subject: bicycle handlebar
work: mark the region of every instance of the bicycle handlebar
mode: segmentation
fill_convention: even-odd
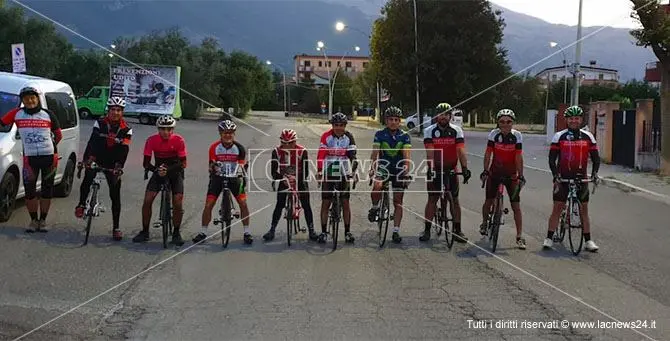
[[[121,169],[116,169],[106,168],[98,166],[98,164],[94,162],[90,162],[92,163],[87,167],[86,168],[99,172],[110,173],[115,174],[119,176],[123,174],[123,170]],[[77,164],[78,171],[77,169],[77,179],[81,178],[81,172],[83,168],[85,168],[85,167],[82,161]]]

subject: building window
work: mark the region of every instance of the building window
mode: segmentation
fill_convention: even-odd
[[[604,80],[604,76],[601,72],[599,75],[599,80]]]
[[[338,68],[341,64],[340,61],[338,61],[337,64]]]
[[[327,62],[329,69],[332,65],[332,62],[330,61]]]
[[[323,66],[323,62],[321,61],[319,61],[318,64],[319,67],[322,67]]]
[[[308,60],[306,60],[304,65],[308,67],[311,66],[311,62]]]
[[[552,76],[552,81],[557,81],[557,76],[558,75],[554,74]]]
[[[347,61],[346,63],[345,61],[345,67],[350,68],[352,67],[352,63],[351,61]]]

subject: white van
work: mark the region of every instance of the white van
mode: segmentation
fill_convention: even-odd
[[[75,98],[72,89],[68,84],[58,81],[28,75],[0,72],[0,117],[4,116],[8,111],[21,105],[18,94],[23,87],[30,86],[36,88],[40,93],[40,102],[43,107],[53,112],[57,118],[61,127],[63,137],[58,146],[59,161],[55,181],[54,196],[68,197],[72,189],[78,150],[80,141],[79,123]],[[16,199],[24,197],[25,193],[22,176],[23,156],[23,147],[15,124],[0,129],[0,223],[9,220],[13,211]],[[40,180],[37,184],[38,194],[41,187]]]

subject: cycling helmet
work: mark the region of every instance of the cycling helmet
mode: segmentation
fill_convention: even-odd
[[[513,120],[515,120],[515,113],[510,109],[503,109],[499,111],[496,116],[496,120],[499,120],[501,117],[506,116],[510,117]]]
[[[334,113],[330,121],[331,125],[333,123],[347,123],[347,116],[340,112]]]
[[[578,106],[572,106],[568,108],[567,108],[564,115],[566,117],[570,117],[583,116],[583,110]]]
[[[107,107],[117,106],[123,108],[125,108],[126,104],[126,102],[124,98],[120,97],[109,97],[107,103]]]
[[[19,95],[20,98],[23,98],[25,95],[32,94],[39,97],[39,93],[37,89],[33,87],[28,86],[21,89]]]
[[[385,110],[385,117],[396,117],[400,118],[403,116],[402,111],[398,108],[394,106],[391,106]]]
[[[168,115],[163,115],[158,118],[156,122],[157,127],[162,128],[174,128],[176,125],[176,121],[172,116]]]
[[[280,137],[280,141],[283,143],[288,143],[293,142],[297,140],[297,134],[294,130],[290,129],[285,129],[281,132]]]
[[[229,120],[222,120],[218,125],[218,129],[220,132],[223,131],[236,131],[237,126],[236,125],[233,121]]]
[[[451,105],[445,102],[438,104],[436,108],[437,110],[437,114],[443,114],[447,112],[451,109],[452,109]]]

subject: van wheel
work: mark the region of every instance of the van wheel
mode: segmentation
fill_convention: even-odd
[[[408,130],[409,129],[413,129],[415,126],[416,125],[412,122],[411,122],[407,123]]]
[[[80,109],[79,112],[80,119],[89,119],[93,116],[91,116],[91,112],[87,109]]]
[[[68,159],[67,163],[62,179],[61,183],[55,188],[55,192],[54,194],[58,197],[68,197],[71,192],[73,185],[74,179],[75,165],[73,159]]]
[[[150,125],[151,123],[151,119],[149,115],[143,114],[139,116],[139,122],[144,125]]]
[[[7,172],[2,180],[0,184],[0,222],[5,222],[10,219],[15,206],[16,198],[17,184],[17,180],[13,173]]]

